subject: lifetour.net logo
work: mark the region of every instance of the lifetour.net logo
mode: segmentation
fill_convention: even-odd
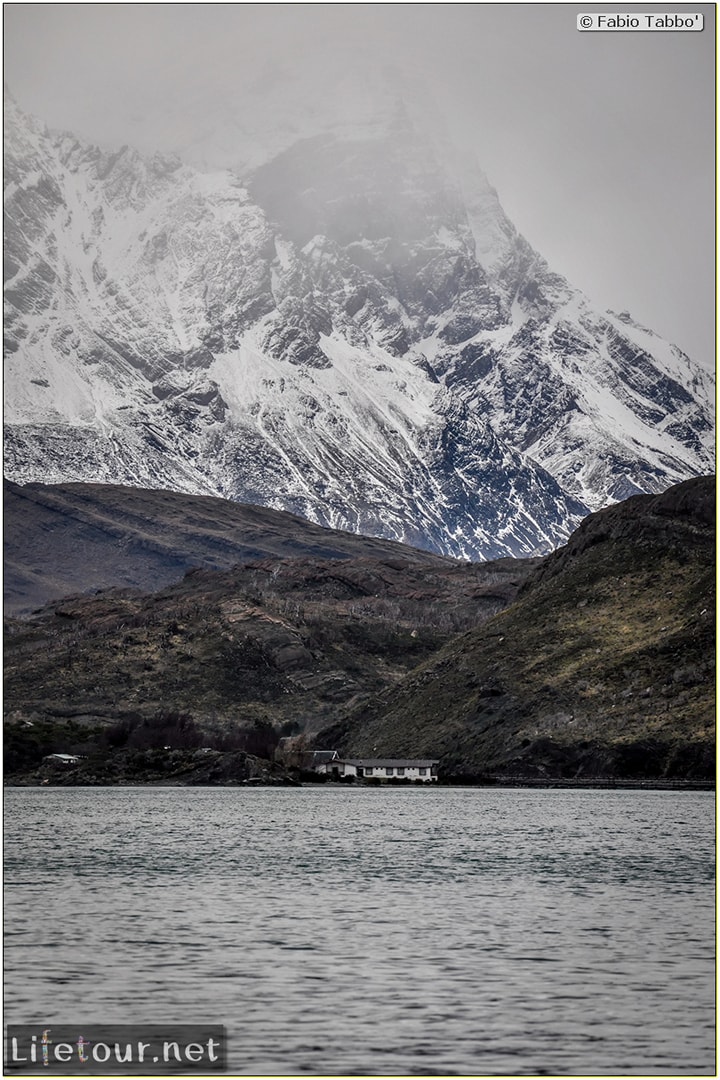
[[[226,1048],[225,1027],[217,1025],[131,1025],[68,1024],[56,1025],[33,1024],[29,1025],[9,1025],[6,1032],[5,1061],[6,1074],[83,1076],[88,1075],[166,1075],[194,1073],[199,1075],[226,1070]]]

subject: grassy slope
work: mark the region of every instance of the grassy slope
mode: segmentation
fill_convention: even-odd
[[[441,755],[447,768],[489,773],[566,776],[704,776],[713,774],[714,704],[714,542],[710,520],[711,482],[703,478],[657,498],[642,496],[588,518],[564,550],[549,558],[523,596],[511,607],[445,647],[402,683],[357,713],[352,722],[323,733],[322,741],[356,754]]]

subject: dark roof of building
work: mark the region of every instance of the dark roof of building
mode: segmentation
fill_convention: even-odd
[[[337,750],[323,750],[321,751],[311,751],[312,763],[315,764],[322,764],[338,758]]]

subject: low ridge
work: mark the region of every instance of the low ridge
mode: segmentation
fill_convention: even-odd
[[[322,559],[403,555],[425,565],[434,565],[452,561],[426,551],[414,550],[396,542],[328,529],[286,512],[231,502],[220,498],[102,484],[20,485],[4,482],[5,581],[5,612],[15,615],[26,614],[52,600],[79,592],[85,593],[114,586],[153,591],[179,580],[190,568],[227,569],[240,562],[271,557],[312,556]]]

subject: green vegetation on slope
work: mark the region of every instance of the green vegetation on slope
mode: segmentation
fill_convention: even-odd
[[[566,547],[545,560],[516,603],[478,628],[452,641],[402,683],[357,712],[350,722],[323,732],[318,741],[360,755],[440,755],[446,771],[556,777],[620,776],[649,777],[704,777],[714,775],[714,546],[712,520],[714,481],[701,477],[657,497],[641,496],[587,518]]]

